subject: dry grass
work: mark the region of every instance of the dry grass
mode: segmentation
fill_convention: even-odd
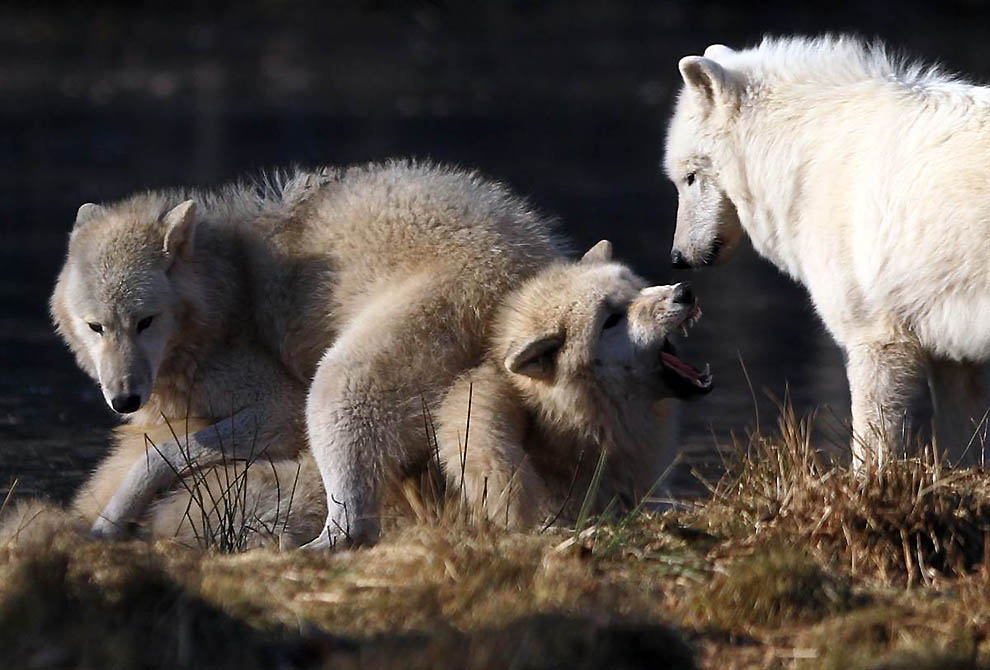
[[[714,489],[712,501],[703,508],[706,521],[712,526],[753,543],[775,540],[813,551],[820,557],[838,560],[850,575],[894,585],[933,584],[936,579],[966,575],[983,562],[990,537],[990,479],[982,469],[948,469],[931,447],[921,447],[918,457],[890,459],[878,472],[860,476],[832,462],[812,446],[812,417],[799,420],[785,403],[782,408],[777,436],[752,435],[745,447],[737,446],[727,460],[727,474]]]
[[[716,574],[705,589],[700,589],[689,602],[691,620],[697,625],[709,629],[744,632],[753,627],[777,627],[793,623],[817,622],[827,617],[854,609],[857,603],[848,580],[823,568],[821,564],[798,550],[781,547],[761,548],[760,553],[735,561],[724,571]]]
[[[619,519],[583,519],[581,528],[517,534],[480,522],[425,483],[403,486],[381,545],[370,549],[327,555],[266,550],[236,553],[184,548],[165,542],[97,543],[55,533],[45,545],[0,547],[0,650],[20,667],[230,667],[575,667],[850,668],[990,668],[990,572],[985,563],[990,524],[986,471],[944,469],[930,452],[888,463],[882,475],[856,476],[813,449],[810,418],[800,421],[785,407],[775,436],[755,434],[725,456],[726,472],[709,498],[685,509],[636,513]]]

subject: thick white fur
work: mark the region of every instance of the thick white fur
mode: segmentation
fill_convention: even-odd
[[[726,259],[744,230],[758,252],[807,288],[824,323],[845,351],[852,398],[855,457],[865,463],[902,444],[903,418],[912,395],[928,373],[935,396],[939,442],[955,460],[971,460],[977,455],[965,446],[985,408],[976,396],[977,365],[990,355],[990,91],[930,68],[901,63],[877,45],[869,46],[851,38],[765,39],[759,46],[740,51],[714,46],[702,57],[687,57],[679,65],[685,84],[669,127],[665,168],[680,193],[675,248],[693,266]]]

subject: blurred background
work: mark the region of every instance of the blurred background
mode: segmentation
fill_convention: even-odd
[[[808,3],[764,3],[563,0],[460,2],[287,2],[247,0],[233,4],[156,2],[0,5],[0,500],[16,476],[19,493],[65,498],[105,450],[107,428],[115,422],[93,382],[83,376],[50,327],[46,306],[78,205],[119,198],[135,190],[181,184],[212,184],[271,166],[360,163],[395,156],[414,156],[475,167],[527,195],[538,208],[561,217],[564,230],[581,249],[607,236],[618,254],[655,282],[694,281],[706,315],[685,345],[692,361],[710,360],[718,387],[710,396],[685,408],[682,419],[683,444],[702,449],[777,416],[767,392],[783,397],[787,389],[800,412],[819,407],[825,440],[841,443],[849,405],[841,354],[823,330],[803,292],[746,248],[728,265],[697,273],[674,272],[668,264],[677,197],[659,170],[665,125],[680,83],[676,61],[715,42],[741,48],[764,35],[840,31],[882,38],[894,47],[983,81],[990,70],[990,8],[985,2],[830,2],[825,10]]]

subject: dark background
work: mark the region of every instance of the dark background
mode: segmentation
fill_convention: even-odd
[[[476,167],[528,195],[537,206],[562,218],[565,231],[583,248],[606,236],[620,255],[654,281],[694,280],[707,314],[687,344],[693,359],[711,360],[718,389],[684,412],[683,435],[687,445],[709,445],[754,424],[757,415],[739,360],[745,360],[766,425],[777,414],[762,389],[782,396],[788,383],[799,411],[825,404],[826,439],[839,441],[848,406],[840,354],[821,328],[803,292],[746,249],[729,265],[689,276],[669,269],[668,257],[676,207],[675,191],[659,173],[664,128],[679,82],[676,60],[718,42],[741,48],[764,35],[840,31],[882,38],[894,47],[982,80],[990,69],[990,10],[984,2],[861,2],[846,4],[562,1],[543,2],[241,2],[226,8],[215,5],[5,4],[0,10],[0,496],[16,475],[20,492],[64,497],[106,447],[106,428],[114,422],[94,383],[77,371],[70,355],[52,333],[45,307],[78,205],[120,197],[137,189],[192,183],[213,184],[265,166],[358,162],[411,155]]]

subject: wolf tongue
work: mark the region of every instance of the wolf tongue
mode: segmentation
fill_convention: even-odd
[[[701,373],[692,366],[671,353],[662,351],[661,355],[662,361],[665,366],[673,370],[682,376],[686,377],[697,382]]]

